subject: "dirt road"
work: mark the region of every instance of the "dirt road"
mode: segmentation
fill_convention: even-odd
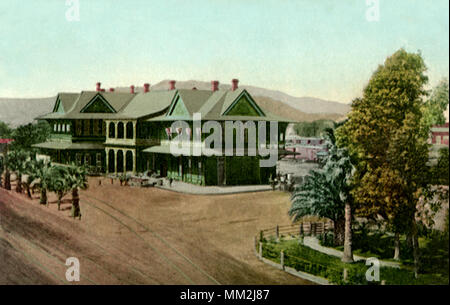
[[[65,264],[67,257],[77,257],[80,262],[81,280],[75,284],[311,284],[257,261],[253,251],[253,238],[260,229],[290,223],[286,213],[289,206],[289,195],[281,192],[250,193],[234,195],[206,196],[181,194],[154,188],[119,187],[118,182],[112,186],[105,178],[100,186],[97,179],[90,179],[90,189],[80,192],[82,216],[81,221],[70,218],[70,194],[62,205],[63,211],[57,211],[55,200],[51,195],[49,207],[39,205],[37,195],[31,200],[24,195],[0,189],[0,284],[69,284],[64,278],[67,268]]]

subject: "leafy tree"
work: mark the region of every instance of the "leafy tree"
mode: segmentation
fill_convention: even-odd
[[[328,218],[334,221],[334,236],[336,245],[340,245],[344,244],[344,255],[343,260],[348,262],[353,260],[351,248],[351,210],[352,198],[350,194],[350,182],[354,168],[346,149],[337,147],[335,143],[334,134],[332,130],[327,130],[327,144],[329,148],[329,153],[323,168],[315,170],[311,170],[305,183],[296,188],[292,196],[292,205],[289,214],[295,221],[304,216],[311,215],[315,215]]]
[[[297,123],[294,127],[294,129],[299,136],[310,137],[318,137],[325,133],[326,128],[334,128],[334,122],[329,120],[315,120],[317,121],[309,122],[305,122]]]
[[[439,150],[439,155],[437,163],[432,169],[432,177],[431,177],[434,182],[434,184],[445,185],[449,186],[449,149],[448,147],[444,147]]]
[[[368,84],[364,89],[362,98],[354,100],[346,123],[337,130],[338,143],[347,145],[358,162],[357,170],[355,176],[355,186],[352,193],[358,205],[357,212],[361,215],[374,218],[380,215],[389,221],[395,229],[395,233],[410,232],[414,238],[413,244],[416,269],[418,265],[418,247],[417,228],[415,220],[416,206],[427,185],[426,177],[428,156],[428,146],[427,141],[429,130],[422,117],[423,99],[426,94],[424,87],[428,80],[425,74],[426,67],[420,54],[409,53],[401,49],[388,58],[374,73]]]
[[[31,145],[42,142],[45,142],[49,135],[50,135],[51,129],[48,123],[44,121],[40,121],[36,124],[30,123],[29,124],[20,126],[13,130],[12,137],[14,141],[11,145],[13,149],[24,149],[29,151],[33,150]]]
[[[0,138],[10,138],[12,133],[12,129],[9,126],[9,125],[1,121],[0,122]]]
[[[75,218],[78,217],[81,219],[81,215],[79,203],[79,192],[78,194],[79,189],[85,189],[88,187],[87,176],[87,171],[85,167],[72,164],[71,166],[67,167],[68,171],[67,180],[68,186],[72,191],[72,205],[71,216]]]
[[[430,98],[425,103],[423,108],[425,125],[426,124],[429,126],[436,125],[440,125],[444,124],[446,119],[444,113],[449,104],[449,85],[447,79],[443,79],[432,91]]]

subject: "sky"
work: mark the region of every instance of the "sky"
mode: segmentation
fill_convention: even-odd
[[[327,0],[189,0],[126,0],[0,0],[0,97],[53,97],[59,92],[76,92],[95,89],[95,83],[100,81],[105,88],[132,85],[141,86],[146,82],[155,84],[164,79],[209,81],[218,80],[222,83],[230,83],[231,78],[238,78],[241,84],[257,86],[281,91],[294,96],[309,96],[347,103],[359,96],[378,65],[401,47],[412,53],[420,51],[426,63],[431,87],[449,76],[449,0],[347,0],[343,1]]]

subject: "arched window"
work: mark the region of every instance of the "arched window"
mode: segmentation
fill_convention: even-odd
[[[126,154],[126,171],[132,171],[133,169],[133,155],[131,151],[127,151]]]
[[[129,121],[126,125],[126,138],[128,139],[132,139],[133,137],[133,124],[130,122]]]
[[[112,122],[110,122],[109,125],[109,138],[115,138],[115,124]]]
[[[117,138],[119,138],[123,139],[124,137],[124,124],[121,122],[119,122],[118,125]]]
[[[118,173],[123,172],[124,172],[123,162],[124,156],[123,157],[123,152],[122,150],[118,150],[117,153],[117,171]]]
[[[108,170],[111,174],[112,173],[115,171],[115,161],[114,156],[115,158],[114,152],[113,150],[109,150],[108,157]]]

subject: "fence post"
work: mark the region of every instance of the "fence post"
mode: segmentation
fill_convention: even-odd
[[[303,229],[303,223],[300,223],[299,230],[299,235],[302,236],[304,232]]]
[[[284,261],[284,251],[282,250],[280,254],[280,262],[282,270],[285,270]]]
[[[276,228],[276,240],[279,241],[279,225],[277,225]]]
[[[312,222],[311,225],[311,234],[312,236],[316,236],[316,223]]]
[[[344,268],[343,273],[343,281],[346,282],[347,282],[348,278],[348,272],[347,268]]]

